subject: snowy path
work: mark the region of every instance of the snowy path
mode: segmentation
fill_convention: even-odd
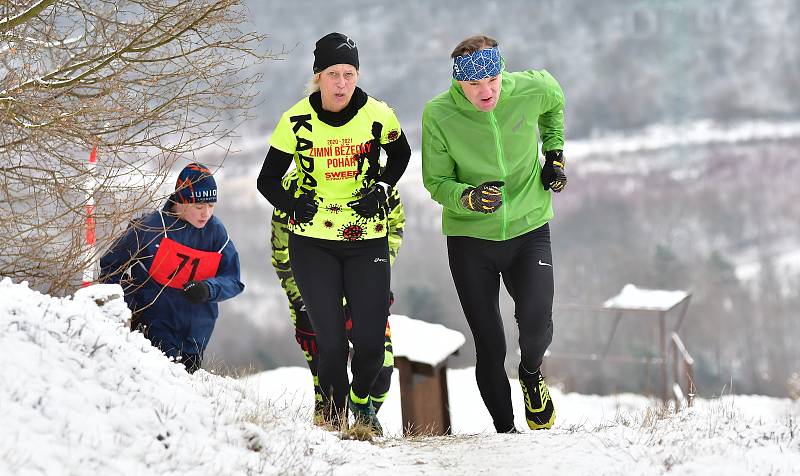
[[[373,443],[344,441],[343,463],[333,473],[342,475],[381,470],[395,475],[432,474],[464,475],[473,474],[529,474],[533,472],[563,475],[660,475],[664,474],[727,475],[800,474],[800,402],[759,396],[729,396],[712,400],[699,399],[691,410],[672,416],[659,415],[657,402],[638,395],[597,396],[561,393],[557,388],[551,390],[558,414],[555,429],[514,435],[496,435],[479,396],[472,368],[448,371],[454,436],[402,439],[398,381],[393,381],[391,392],[379,416],[389,436]],[[271,401],[297,409],[301,416],[310,413],[312,395],[308,370],[293,366],[263,373],[248,379]],[[522,397],[516,380],[511,380],[518,429],[524,427],[521,404]]]

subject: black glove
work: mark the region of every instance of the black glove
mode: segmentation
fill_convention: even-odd
[[[310,194],[303,193],[296,199],[290,215],[294,223],[306,223],[310,222],[318,211],[318,204]]]
[[[314,331],[304,305],[300,304],[298,305],[293,305],[295,313],[295,337],[297,342],[305,352],[307,352],[312,355],[316,355],[318,351],[315,331]]]
[[[505,183],[501,181],[493,181],[491,182],[486,182],[476,187],[470,187],[463,192],[460,199],[462,206],[470,210],[486,214],[495,212],[502,204],[502,194],[500,189]]]
[[[557,193],[562,191],[566,187],[567,179],[565,172],[565,161],[562,150],[552,150],[545,152],[545,163],[542,169],[541,176],[541,180],[545,190],[551,189],[552,191]]]
[[[387,194],[383,184],[377,183],[369,188],[366,193],[359,198],[347,203],[357,214],[364,218],[368,219],[373,217],[377,214],[382,220],[385,216]]]
[[[194,304],[196,304],[208,301],[210,297],[210,289],[208,284],[203,281],[189,281],[183,287],[183,291],[187,300]]]

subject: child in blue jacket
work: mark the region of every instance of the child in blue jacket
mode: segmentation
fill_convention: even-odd
[[[243,291],[244,285],[240,280],[240,265],[237,251],[221,221],[213,215],[217,194],[216,183],[209,169],[199,163],[191,163],[179,173],[175,191],[161,209],[132,222],[126,231],[100,260],[101,270],[100,281],[121,284],[125,292],[125,300],[133,314],[131,328],[141,332],[157,347],[167,355],[182,362],[190,374],[200,368],[202,357],[211,336],[218,314],[218,302],[234,297]]]

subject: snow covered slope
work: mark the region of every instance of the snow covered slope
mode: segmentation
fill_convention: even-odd
[[[310,376],[305,368],[283,368],[240,379],[222,378],[202,370],[191,376],[152,347],[139,333],[130,333],[124,325],[129,316],[116,286],[95,286],[80,291],[71,298],[52,298],[5,279],[0,287],[0,474],[99,475],[171,474],[192,475],[289,474],[447,474],[607,474],[618,475],[641,474],[797,474],[800,470],[799,402],[755,396],[727,396],[721,399],[698,401],[693,409],[674,416],[643,397],[632,395],[602,397],[552,392],[559,418],[551,431],[496,436],[476,389],[472,369],[449,371],[448,378],[454,437],[400,439],[400,404],[396,382],[379,416],[389,435],[372,443],[347,441],[310,425],[312,397]],[[517,417],[521,417],[521,396],[516,381],[511,381]]]

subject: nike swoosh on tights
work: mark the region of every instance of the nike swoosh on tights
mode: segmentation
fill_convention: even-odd
[[[539,260],[538,263],[541,266],[547,266],[552,267],[552,265],[548,263],[542,262],[544,261]]]

